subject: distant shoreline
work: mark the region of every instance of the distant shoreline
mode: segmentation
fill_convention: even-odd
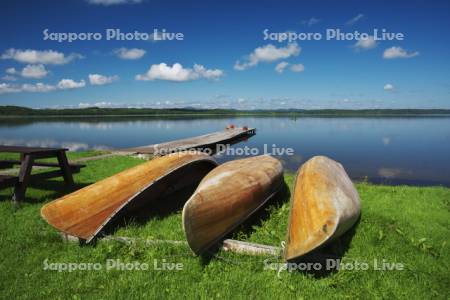
[[[284,114],[207,114],[146,114],[141,115],[137,114],[125,115],[53,115],[8,115],[10,116],[0,115],[0,120],[14,119],[26,117],[30,119],[64,119],[103,118],[177,118],[208,118],[213,117],[217,118],[238,117],[258,117],[256,118],[272,117],[276,118],[278,117],[307,118],[425,118],[429,117],[434,118],[450,118],[450,114],[393,114],[347,114],[297,114],[293,113],[289,114]]]
[[[142,108],[101,108],[95,107],[75,109],[35,109],[17,106],[0,106],[0,118],[18,118],[22,117],[43,118],[47,118],[72,117],[76,118],[93,117],[231,117],[244,117],[248,116],[259,117],[450,117],[450,109],[360,109],[356,110],[340,109],[328,109],[306,110],[295,109],[287,110],[244,110],[222,109],[202,109],[182,108],[164,109]]]

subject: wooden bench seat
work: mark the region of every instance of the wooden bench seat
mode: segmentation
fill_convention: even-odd
[[[7,175],[0,175],[0,189],[6,188],[9,187],[14,187],[18,182],[18,178],[17,176]]]
[[[0,190],[9,187],[14,187],[19,181],[19,177],[10,175],[0,175]],[[60,170],[55,170],[53,171],[41,172],[31,175],[31,180],[40,179],[48,179],[63,176],[63,172]],[[81,168],[87,166],[83,164],[69,164],[69,167],[72,174],[79,173]],[[32,165],[37,166],[52,167],[59,168],[58,163],[51,163],[44,162],[40,163],[35,163]],[[0,161],[0,165],[4,166],[7,162],[13,165],[20,164],[20,161]]]
[[[5,169],[12,168],[15,164],[11,162],[7,161],[0,161],[0,169]]]

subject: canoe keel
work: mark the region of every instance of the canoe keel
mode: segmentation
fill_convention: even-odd
[[[316,156],[305,163],[298,172],[294,184],[294,191],[291,197],[291,206],[286,247],[284,255],[287,261],[294,261],[306,254],[326,244],[342,235],[356,223],[360,214],[360,198],[353,184],[341,164],[323,156]]]

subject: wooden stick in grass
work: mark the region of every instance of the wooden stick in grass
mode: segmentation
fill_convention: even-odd
[[[273,246],[259,244],[240,241],[229,239],[227,239],[222,242],[221,249],[228,252],[232,252],[240,254],[255,255],[264,255],[279,256],[281,253],[281,248]],[[98,241],[106,242],[111,241],[115,241],[130,245],[137,242],[141,242],[147,246],[151,246],[158,245],[167,244],[179,246],[183,246],[187,245],[187,241],[165,240],[156,240],[139,238],[135,238],[120,236],[106,236]],[[62,234],[64,241],[71,242],[79,242],[79,239],[75,237]]]

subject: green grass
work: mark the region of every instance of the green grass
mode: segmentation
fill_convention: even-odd
[[[378,186],[363,183],[357,185],[362,201],[362,218],[353,233],[353,239],[349,233],[325,251],[341,256],[344,261],[355,260],[372,264],[374,259],[403,263],[406,269],[402,271],[375,271],[372,267],[367,271],[342,270],[326,274],[315,274],[295,271],[278,273],[273,270],[264,270],[264,259],[273,262],[282,262],[281,258],[238,255],[220,251],[208,258],[194,257],[186,246],[163,245],[147,247],[139,243],[130,246],[115,242],[100,242],[94,246],[82,246],[62,242],[57,232],[42,219],[39,212],[41,205],[71,191],[58,179],[31,187],[27,193],[28,201],[16,212],[9,200],[10,190],[0,190],[0,258],[0,293],[2,299],[23,298],[57,298],[66,299],[91,298],[95,299],[118,298],[222,298],[227,297],[265,299],[290,298],[410,298],[429,298],[448,299],[450,292],[449,270],[450,266],[448,241],[450,213],[450,189],[442,187],[401,187]],[[263,221],[241,227],[233,234],[233,238],[278,246],[285,238],[289,206],[287,193],[277,202],[266,207]],[[115,235],[156,239],[184,240],[179,210],[164,218],[155,218],[142,225],[132,224],[118,230]],[[132,157],[112,157],[86,162],[87,167],[74,177],[79,188],[142,162]],[[47,258],[48,262],[67,263],[101,263],[104,270],[64,272],[44,270],[44,262]],[[125,262],[147,263],[151,268],[146,271],[105,271],[106,259],[119,259]],[[155,258],[160,264],[164,258],[168,262],[183,263],[183,271],[166,271],[152,270]],[[285,177],[288,186],[292,187],[293,175],[288,173]]]

